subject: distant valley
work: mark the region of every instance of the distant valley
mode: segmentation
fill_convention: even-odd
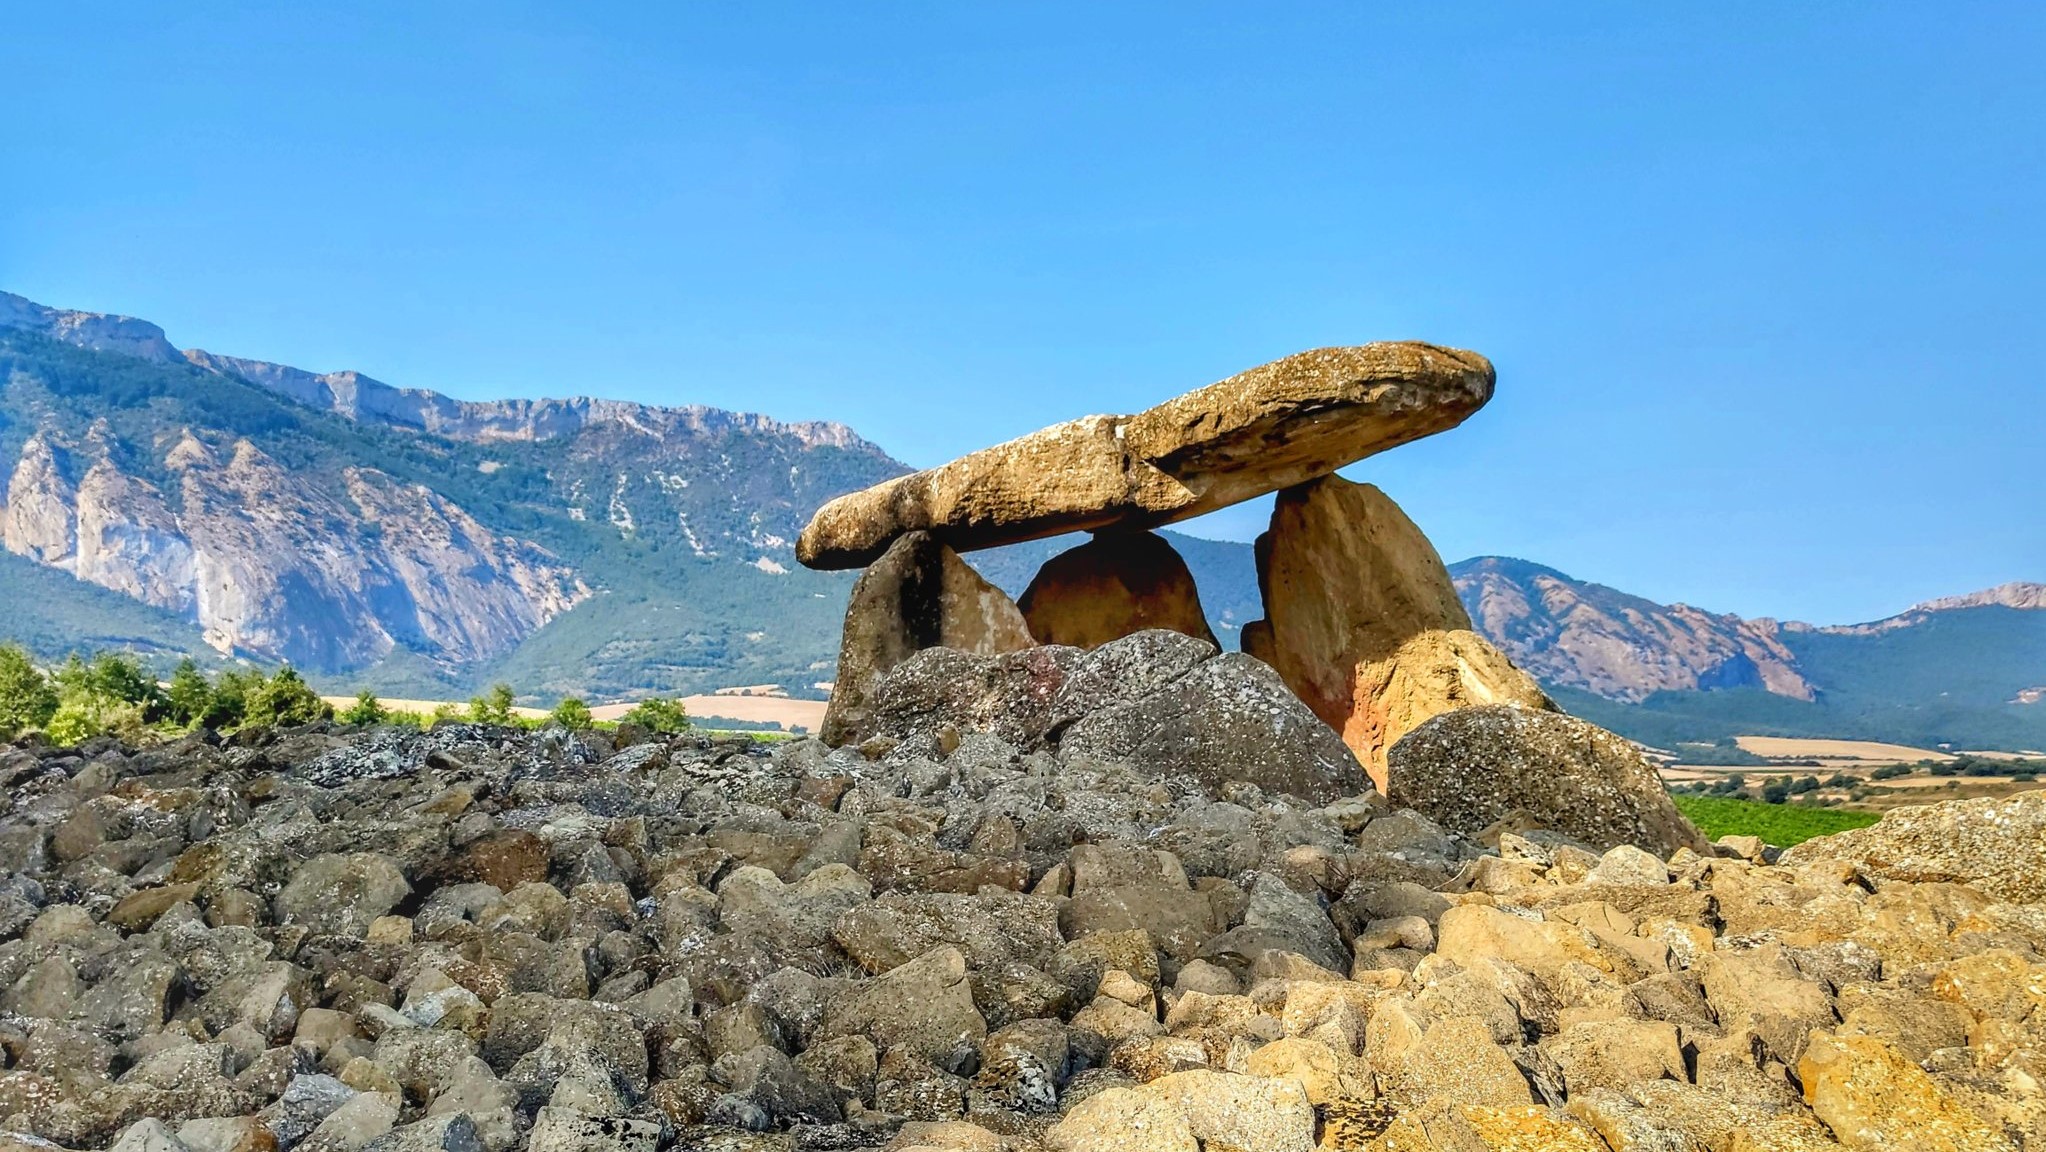
[[[344,371],[322,373],[178,346],[146,320],[56,309],[0,292],[0,631],[53,658],[75,647],[117,646],[152,655],[291,662],[334,691],[370,686],[387,695],[450,698],[502,679],[537,701],[575,692],[598,700],[756,684],[815,699],[831,679],[849,573],[813,573],[795,564],[792,541],[819,503],[908,470],[848,427],[688,406],[660,407],[594,399],[465,401]],[[1738,735],[1819,736],[2000,749],[2046,749],[2046,585],[2020,584],[1926,603],[1882,621],[1824,628],[1660,604],[1522,560],[1481,556],[1450,567],[1475,626],[1543,681],[1566,708],[1648,743],[1717,742]],[[1226,646],[1260,610],[1250,545],[1168,534],[1193,570],[1214,628]],[[1013,595],[1063,538],[973,554],[972,562]]]

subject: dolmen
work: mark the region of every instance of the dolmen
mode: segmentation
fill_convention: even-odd
[[[1467,706],[1499,705],[1546,711],[1555,708],[1535,681],[1474,631],[1440,556],[1415,524],[1379,488],[1342,479],[1336,469],[1458,425],[1489,401],[1496,382],[1492,365],[1478,353],[1411,341],[1303,351],[1179,396],[1137,414],[1084,416],[834,500],[817,511],[797,542],[798,560],[816,569],[865,568],[850,598],[834,691],[821,736],[834,745],[859,742],[872,730],[875,694],[887,673],[924,649],[946,648],[989,657],[1051,644],[1089,651],[1144,630],[1163,629],[1214,642],[1191,575],[1180,555],[1153,529],[1271,493],[1278,495],[1270,526],[1255,543],[1264,617],[1241,630],[1242,651],[1274,669],[1291,693],[1336,733],[1380,792],[1387,789],[1390,748],[1436,715]],[[960,554],[1077,531],[1092,539],[1047,561],[1017,602],[980,576]]]

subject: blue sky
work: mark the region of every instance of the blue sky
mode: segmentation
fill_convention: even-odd
[[[1875,618],[1918,599],[2046,574],[2046,322],[2046,7],[2022,4],[890,5],[31,5],[9,12],[0,57],[11,104],[0,193],[0,286],[48,303],[147,316],[180,343],[477,397],[581,393],[841,420],[918,466],[1088,411],[1130,411],[1285,353],[1318,345],[1413,337],[1482,350],[1499,368],[1498,398],[1462,428],[1350,468],[1398,498],[1448,556],[1513,553],[1658,599],[1829,622]],[[1266,513],[1247,506],[1189,526],[1203,534],[1248,538]]]

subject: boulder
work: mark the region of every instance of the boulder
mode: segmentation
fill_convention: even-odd
[[[2016,1148],[1999,1129],[1956,1100],[1928,1074],[1876,1038],[1834,1035],[1816,1031],[1797,1066],[1806,1102],[1847,1148],[1857,1150],[1913,1148],[1931,1152],[1994,1152]]]
[[[1032,636],[1041,643],[1093,649],[1118,638],[1151,628],[1167,629],[1215,644],[1192,575],[1181,557],[1166,540],[1152,532],[1102,531],[1087,543],[1059,554],[1043,564],[1018,602]]]
[[[1245,648],[1270,663],[1316,714],[1339,731],[1382,791],[1385,786],[1387,750],[1403,736],[1433,716],[1469,705],[1505,704],[1552,711],[1553,705],[1534,680],[1474,631],[1445,565],[1429,541],[1395,503],[1376,487],[1329,475],[1281,492],[1268,530],[1257,542],[1258,573],[1267,614]]]
[[[1047,749],[1106,762],[1120,761],[1153,776],[1190,776],[1212,789],[1237,780],[1323,804],[1365,789],[1365,778],[1341,740],[1291,693],[1268,665],[1237,653],[1218,654],[1212,644],[1156,628],[1114,641],[1092,651],[1052,645],[989,657],[939,647],[916,653],[881,679],[864,722],[845,735],[856,742],[878,739],[900,753],[943,756],[946,738],[979,732],[993,735],[1025,751]]]
[[[821,1041],[850,1036],[866,1036],[882,1049],[902,1045],[941,1067],[956,1068],[971,1062],[988,1030],[973,1002],[965,958],[956,947],[944,946],[841,993],[827,1005],[818,1036]]]
[[[2007,797],[1960,800],[1890,810],[1876,825],[1809,840],[1788,850],[1782,862],[1791,866],[1822,860],[1849,860],[1874,879],[1915,882],[1965,883],[1998,900],[2014,903],[2046,903],[2046,789]]]
[[[982,655],[1016,651],[1035,644],[1021,613],[1007,595],[981,577],[955,553],[925,532],[911,532],[896,539],[856,582],[848,605],[832,697],[819,735],[829,744],[840,744],[864,722],[873,690],[883,675],[917,651],[941,646]]]
[[[812,569],[845,569],[870,563],[903,534],[924,529],[960,552],[1118,524],[1142,529],[1175,522],[1316,478],[1366,456],[1455,426],[1489,400],[1495,383],[1491,364],[1478,354],[1410,341],[1301,352],[1178,397],[1134,416],[1097,415],[1076,419],[832,501],[818,511],[798,539],[797,558]]]
[[[1455,833],[1474,835],[1510,815],[1604,849],[1627,844],[1665,856],[1684,846],[1709,855],[1710,844],[1674,806],[1656,772],[1636,748],[1620,736],[1568,715],[1503,705],[1457,709],[1432,718],[1399,741],[1388,756],[1388,790],[1392,802],[1424,812]]]
[[[275,899],[275,914],[280,924],[301,924],[312,932],[362,938],[373,921],[387,913],[412,891],[399,865],[388,857],[374,853],[321,855],[300,866]]]
[[[1062,753],[1107,761],[1123,761],[1158,775],[1187,775],[1215,791],[1234,781],[1246,781],[1268,791],[1290,794],[1315,803],[1327,803],[1365,789],[1365,777],[1336,734],[1305,708],[1268,665],[1240,653],[1225,653],[1205,661],[1172,684],[1140,698],[1092,712],[1066,728],[1059,743]]]

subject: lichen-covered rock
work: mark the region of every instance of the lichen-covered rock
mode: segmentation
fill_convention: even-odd
[[[1797,1066],[1806,1101],[1844,1146],[1859,1152],[1905,1148],[1930,1152],[2013,1152],[2016,1146],[1996,1127],[1959,1103],[1920,1068],[1907,1061],[1877,1039],[1816,1032]]]
[[[1214,789],[1239,781],[1322,804],[1366,788],[1364,776],[1340,740],[1291,693],[1268,665],[1239,653],[1226,653],[1205,661],[1173,684],[1141,698],[1090,713],[1064,731],[1058,744],[1062,753],[1141,766],[1158,775],[1187,775]]]
[[[868,564],[903,534],[924,529],[960,552],[1116,524],[1145,529],[1185,519],[1333,472],[1345,463],[1454,426],[1490,399],[1495,379],[1491,364],[1475,353],[1418,343],[1380,343],[1300,352],[1170,400],[1135,416],[1085,416],[835,500],[820,508],[798,538],[797,558],[809,568],[836,569]]]
[[[1996,899],[2016,903],[2046,903],[2046,790],[2023,792],[2007,798],[1980,798],[1893,809],[1872,826],[1809,840],[1788,850],[1782,862],[1791,866],[1822,860],[1848,860],[1874,878],[1922,883],[1939,882],[1967,884]]]
[[[1393,802],[1419,810],[1456,832],[1471,836],[1508,817],[1520,817],[1534,827],[1551,829],[1603,849],[1625,844],[1665,855],[1685,847],[1709,854],[1710,844],[1674,806],[1652,765],[1625,739],[1571,716],[1503,705],[1457,709],[1429,720],[1394,745],[1389,756],[1389,794]]]
[[[1025,750],[1050,748],[1062,756],[1125,764],[1151,775],[1191,778],[1212,789],[1236,781],[1322,803],[1362,790],[1365,779],[1340,739],[1293,695],[1267,665],[1240,654],[1217,654],[1213,646],[1182,634],[1154,629],[1122,638],[1089,652],[1062,646],[1044,646],[990,658],[947,649],[929,649],[910,657],[881,680],[867,723],[850,736],[883,742],[896,754],[942,755],[944,742],[966,733],[986,733]],[[1140,674],[1121,675],[1135,665]]]
[[[1181,557],[1164,538],[1150,532],[1103,531],[1088,542],[1054,556],[1042,566],[1017,602],[1037,642],[1090,649],[1146,629],[1165,629],[1215,643],[1192,574]]]
[[[377,853],[326,854],[302,864],[273,902],[279,923],[302,925],[311,932],[361,938],[372,922],[395,907],[411,890],[399,865],[388,857]]]
[[[1270,528],[1257,542],[1258,576],[1267,615],[1248,651],[1269,663],[1314,712],[1339,732],[1383,792],[1389,750],[1399,739],[1436,714],[1464,707],[1504,703],[1543,711],[1554,707],[1534,680],[1475,632],[1438,553],[1412,521],[1378,488],[1330,475],[1284,491],[1275,505]]]

